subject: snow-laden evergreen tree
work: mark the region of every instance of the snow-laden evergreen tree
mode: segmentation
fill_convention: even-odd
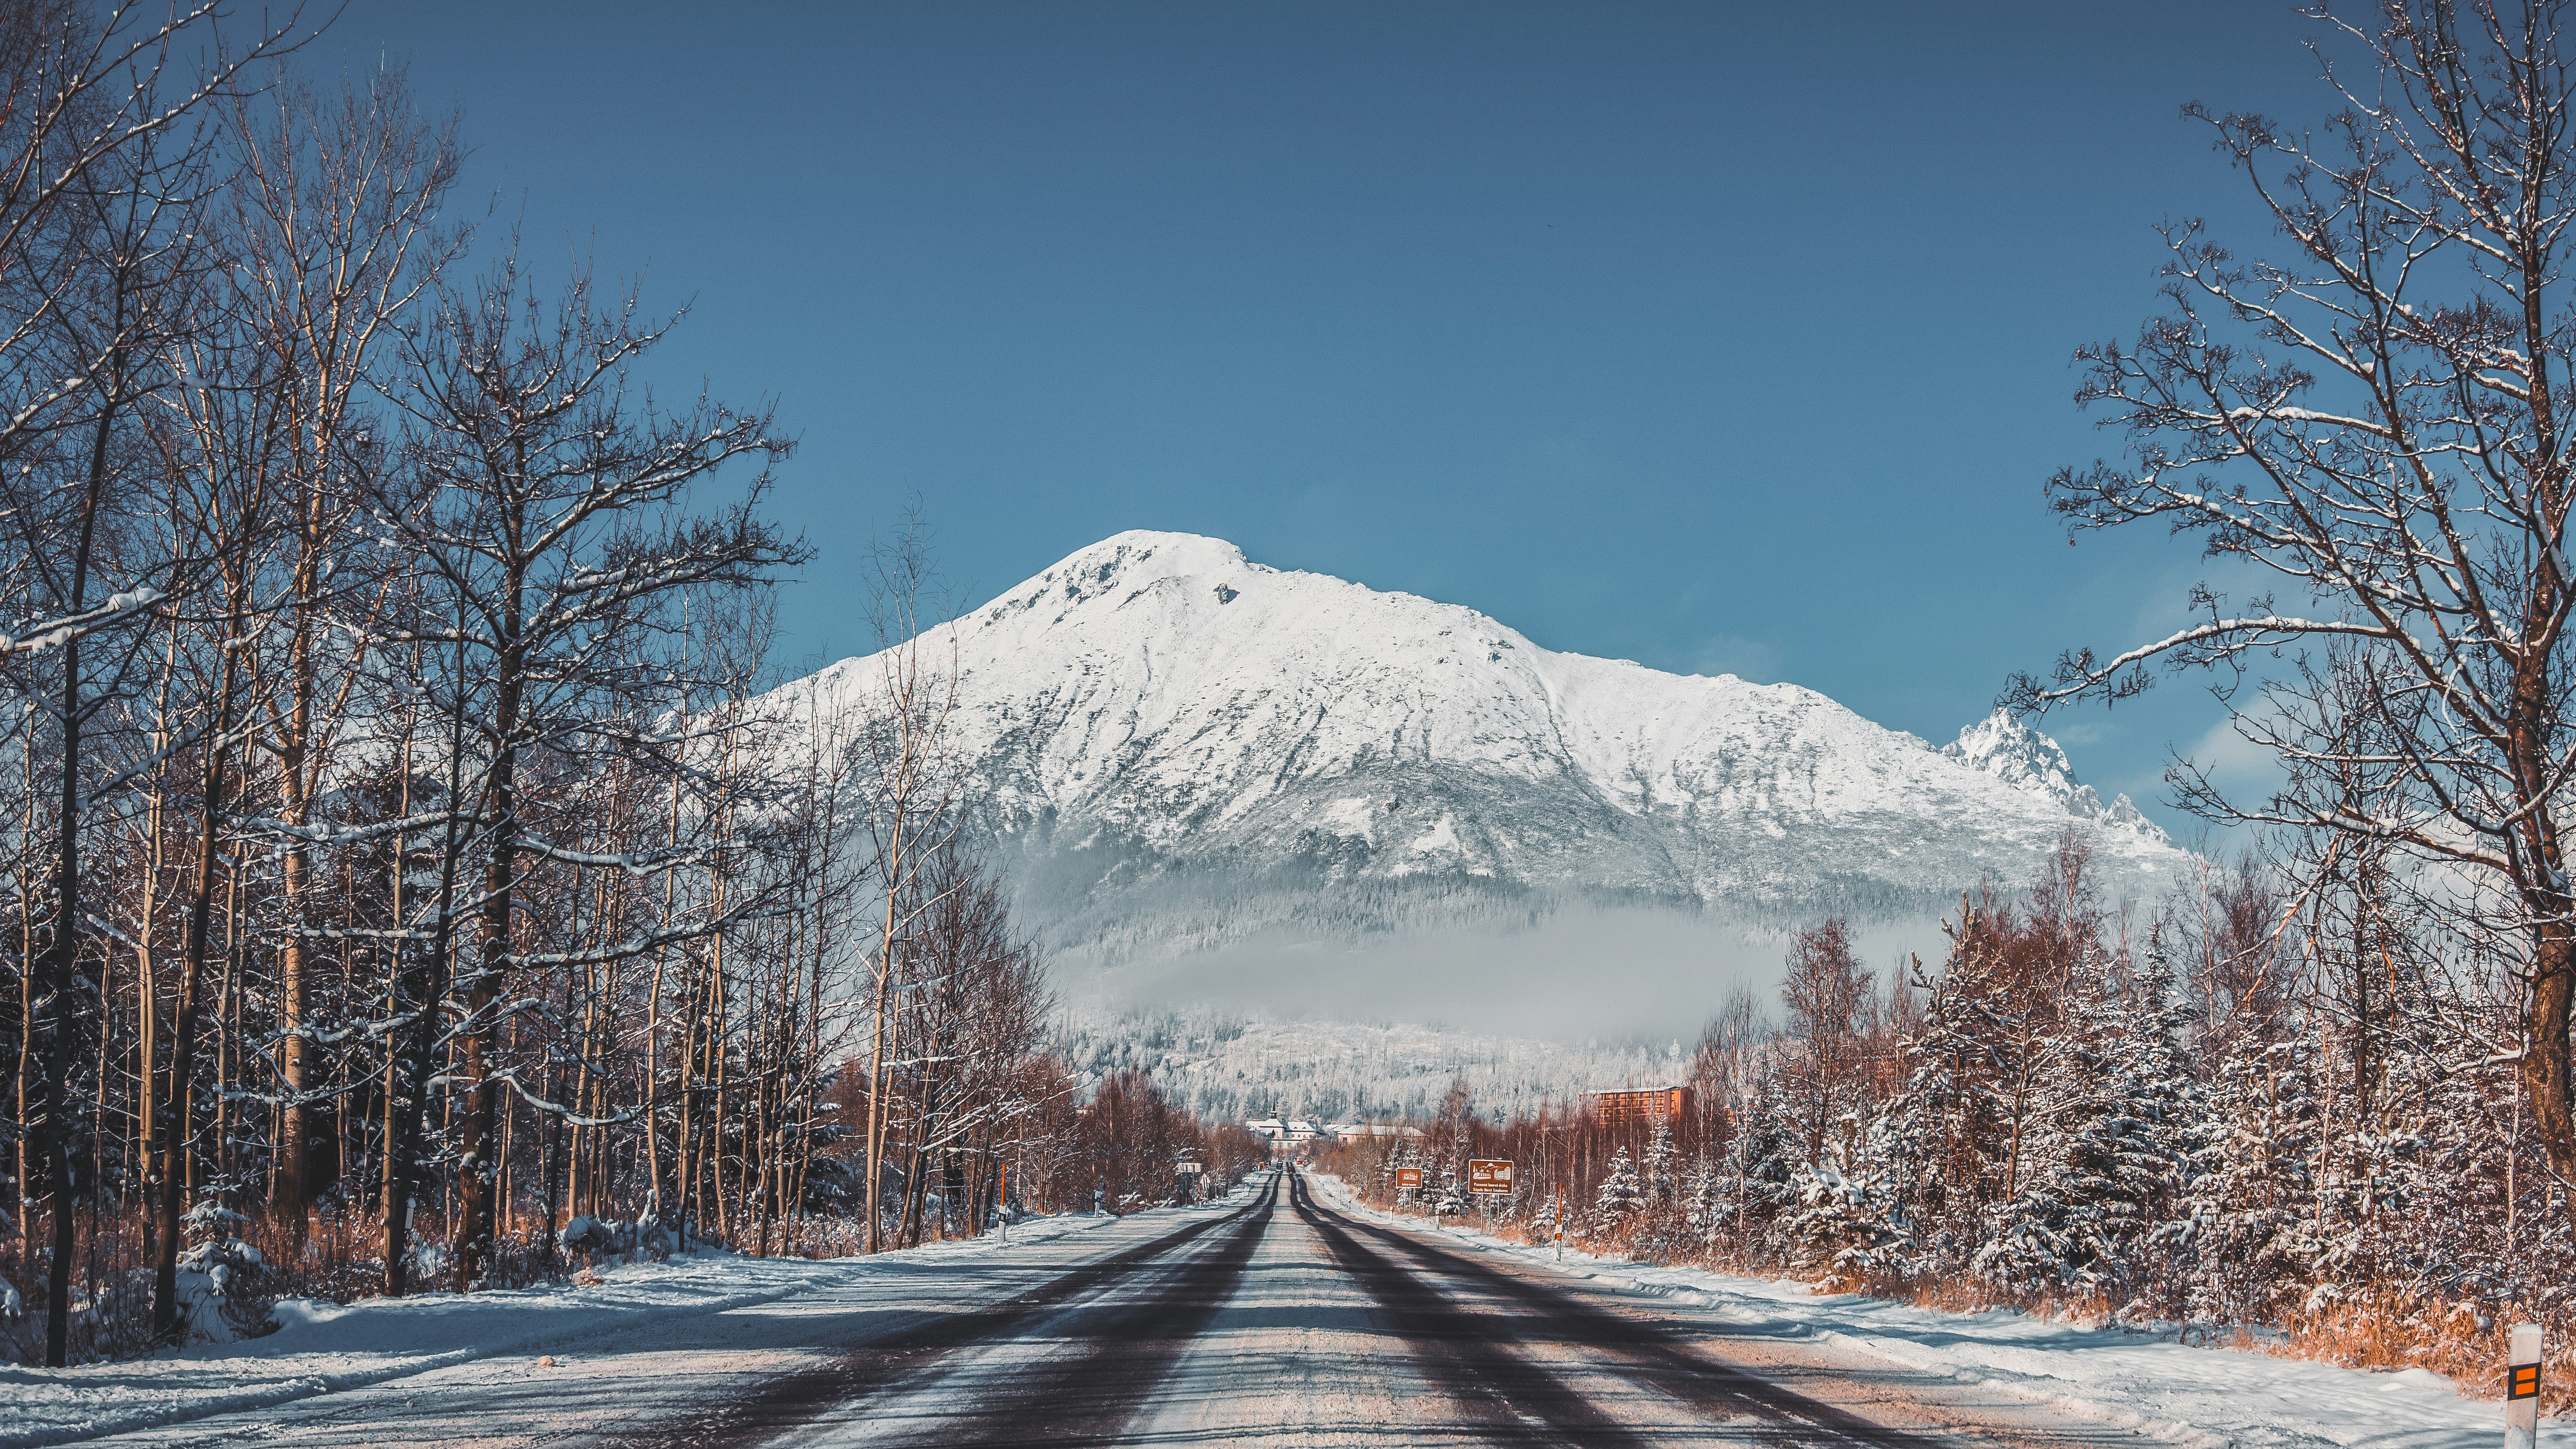
[[[1669,1201],[1676,1195],[1675,1165],[1678,1157],[1669,1118],[1659,1118],[1644,1157],[1643,1177],[1649,1200],[1658,1203]]]
[[[1528,1215],[1528,1219],[1541,1240],[1545,1241],[1554,1238],[1560,1221],[1560,1200],[1552,1191],[1541,1195],[1535,1207]]]
[[[1727,1158],[1728,1187],[1737,1219],[1747,1224],[1769,1222],[1796,1202],[1800,1143],[1787,1108],[1787,1088],[1778,1053],[1766,1052],[1754,1080],[1754,1090],[1742,1113]]]
[[[2053,1042],[2037,1100],[2023,1114],[2037,1129],[2018,1161],[2016,1191],[1988,1211],[1987,1237],[1971,1261],[1977,1276],[2011,1291],[2074,1289],[2115,1294],[2123,1308],[2148,1275],[2144,1257],[2174,1213],[2193,1125],[2195,1093],[2182,1070],[2169,969],[2152,939],[2147,967],[2126,991],[2106,958],[2091,954],[2081,963],[2080,996],[2064,1014],[2061,1038]]]
[[[2330,1141],[2317,1195],[2319,1220],[2305,1234],[2317,1243],[2308,1307],[2356,1293],[2398,1291],[2423,1302],[2544,1301],[2564,1285],[2547,1267],[2546,1239],[2567,1242],[2558,1220],[2544,1216],[2535,1233],[2530,1216],[2508,1210],[2508,1186],[2546,1169],[2530,1143],[2513,1143],[2515,1085],[2508,1062],[2461,1071],[2430,1043],[2399,1041],[2389,1055],[2380,1119]],[[2497,1170],[2499,1145],[2525,1152],[2512,1175]]]
[[[2205,1134],[2197,1145],[2188,1202],[2193,1267],[2188,1300],[2193,1318],[2218,1322],[2267,1322],[2282,1308],[2298,1305],[2305,1297],[2309,1268],[2323,1248],[2305,1231],[2314,1219],[2312,1170],[2320,1140],[2311,1069],[2314,1047],[2304,1038],[2272,1040],[2267,1022],[2242,1031],[2224,1053],[2211,1087]]]
[[[1928,978],[1918,958],[1913,964],[1915,986],[1927,993],[1920,1027],[1902,1046],[1909,1073],[1903,1091],[1886,1106],[1873,1133],[1873,1145],[1902,1214],[1913,1225],[1913,1271],[1940,1274],[1965,1270],[1983,1234],[1979,1208],[2002,1188],[2003,1172],[1997,1149],[2003,1139],[2002,1044],[1993,1029],[2005,1006],[1999,976],[2003,958],[1994,941],[1991,919],[1971,901],[1963,898],[1958,919],[1947,926],[1952,945],[1940,975]]]
[[[1469,1210],[1470,1200],[1464,1175],[1456,1170],[1450,1170],[1444,1176],[1444,1184],[1435,1211],[1442,1215],[1463,1215]]]
[[[1798,1267],[1846,1284],[1865,1284],[1903,1276],[1911,1258],[1911,1241],[1898,1198],[1887,1176],[1866,1164],[1849,1173],[1821,1162],[1802,1169],[1795,1178],[1796,1206],[1782,1216],[1782,1226],[1795,1244]]]
[[[1970,1269],[1978,1278],[2012,1293],[2025,1293],[2092,1284],[2097,1263],[2077,1187],[2070,1119],[2077,1113],[2099,1110],[2098,1099],[2077,1099],[2074,1094],[2094,1063],[2088,1058],[2061,1058],[2058,1068],[2042,1082],[2043,1103],[2034,1111],[2034,1128],[2016,1155],[2017,1179],[2012,1194],[1988,1207],[1983,1238],[1971,1256]]]
[[[2186,1195],[2194,1179],[2193,1162],[2204,1125],[2205,1096],[2188,1067],[2183,1045],[2187,1011],[2175,992],[2171,963],[2160,932],[2151,931],[2144,965],[2128,998],[2116,1006],[2117,1028],[2104,1055],[2110,1110],[2089,1119],[2076,1156],[2096,1181],[2089,1191],[2100,1206],[2096,1236],[2102,1252],[2119,1265],[2115,1286],[2123,1300],[2116,1311],[2154,1318],[2171,1317],[2182,1305],[2161,1291],[2176,1278],[2175,1261],[2185,1239]]]
[[[1683,1213],[1686,1225],[1702,1246],[1712,1246],[1729,1215],[1730,1206],[1723,1196],[1722,1177],[1716,1165],[1704,1153],[1685,1179]]]
[[[1627,1225],[1646,1202],[1645,1190],[1624,1145],[1617,1149],[1597,1194],[1594,1210],[1594,1232],[1604,1236],[1615,1233]]]

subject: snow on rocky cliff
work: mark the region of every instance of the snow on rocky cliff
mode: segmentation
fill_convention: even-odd
[[[960,698],[952,735],[988,847],[1016,882],[1023,917],[1051,944],[1107,959],[1217,945],[1263,931],[1332,936],[1505,920],[1572,901],[1671,909],[1768,926],[1838,910],[1875,920],[1935,911],[1984,875],[2021,882],[2070,826],[2089,837],[2114,880],[2150,887],[2184,857],[2124,800],[2105,807],[2046,736],[1998,717],[1940,751],[1795,685],[1669,674],[1633,663],[1551,651],[1475,610],[1248,561],[1234,544],[1195,535],[1135,531],[1083,549],[953,624]],[[793,695],[857,720],[867,715],[883,674],[879,657],[835,664]]]
[[[1940,752],[2016,787],[2058,802],[2067,812],[2087,820],[2107,823],[2161,843],[2170,839],[2140,812],[2124,793],[2106,805],[2092,787],[2079,783],[2060,743],[2014,718],[2001,708],[1986,719],[1963,729],[1958,739]]]

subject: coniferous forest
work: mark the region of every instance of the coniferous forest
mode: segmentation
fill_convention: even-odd
[[[1839,919],[1794,934],[1777,1002],[1739,993],[1708,1024],[1687,1071],[1691,1109],[1666,1120],[1602,1120],[1581,1102],[1496,1123],[1462,1082],[1415,1138],[1367,1137],[1333,1149],[1324,1162],[1381,1205],[1468,1214],[1543,1241],[1563,1222],[1569,1244],[1661,1262],[1697,1262],[1959,1307],[2028,1305],[2146,1329],[2179,1323],[2218,1342],[2276,1329],[2313,1353],[2376,1367],[2429,1366],[2491,1389],[2501,1369],[2500,1324],[2570,1325],[2576,1256],[2569,1201],[2519,1086],[2525,991],[2514,973],[2401,914],[2384,882],[2360,873],[2325,876],[2293,895],[2276,861],[2219,866],[2162,901],[2106,900],[2081,840],[2070,835],[2043,879],[1969,894],[1946,921],[1947,956],[1871,969]],[[1462,1162],[1504,1156],[1520,1164],[1510,1199],[1464,1197]],[[1398,1190],[1400,1166],[1424,1168],[1420,1192]]]

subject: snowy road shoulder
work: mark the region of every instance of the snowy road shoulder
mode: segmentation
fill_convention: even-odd
[[[2425,1369],[2381,1374],[2235,1349],[2190,1347],[2172,1338],[2074,1325],[2003,1309],[1967,1315],[1920,1308],[1860,1295],[1814,1295],[1803,1284],[1730,1277],[1700,1269],[1629,1263],[1567,1251],[1561,1265],[1545,1247],[1506,1242],[1469,1228],[1432,1228],[1425,1220],[1367,1209],[1338,1180],[1309,1175],[1338,1210],[1418,1234],[1451,1249],[1489,1255],[1533,1272],[1587,1280],[1585,1286],[1651,1302],[1651,1311],[1713,1334],[1719,1351],[1770,1350],[1885,1362],[1912,1371],[1912,1377],[2007,1397],[2035,1408],[2194,1449],[2298,1449],[2323,1444],[2373,1449],[2492,1449],[2503,1437],[2500,1405],[2461,1396],[2451,1380]],[[2541,1449],[2576,1449],[2576,1426],[2554,1420],[2541,1426]]]
[[[200,1347],[146,1359],[57,1370],[0,1367],[0,1449],[29,1449],[255,1411],[499,1356],[542,1353],[610,1335],[626,1336],[662,1323],[748,1309],[821,1290],[860,1298],[904,1296],[930,1279],[949,1284],[970,1266],[992,1268],[997,1293],[1025,1278],[1156,1235],[1174,1225],[1173,1214],[1158,1212],[1126,1218],[1052,1217],[1014,1226],[1009,1245],[992,1238],[930,1245],[864,1259],[807,1260],[701,1253],[606,1270],[593,1285],[571,1283],[474,1295],[430,1294],[341,1305],[298,1300],[278,1304],[279,1332],[247,1342]]]

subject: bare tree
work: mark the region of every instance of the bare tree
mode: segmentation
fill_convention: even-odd
[[[538,832],[527,811],[528,768],[542,751],[673,750],[683,743],[637,735],[618,700],[648,693],[650,657],[632,637],[666,627],[661,612],[693,590],[751,586],[804,554],[755,511],[772,463],[787,452],[765,412],[739,413],[702,399],[685,413],[664,414],[634,388],[629,368],[668,331],[640,320],[633,303],[600,310],[582,273],[549,305],[528,285],[512,259],[474,286],[442,290],[433,322],[405,343],[412,374],[398,400],[412,424],[408,462],[429,495],[423,507],[381,509],[378,524],[457,600],[458,624],[448,642],[471,656],[478,683],[470,719],[479,878],[474,896],[478,960],[459,966],[460,1191],[455,1235],[460,1283],[477,1282],[492,1250],[501,1149],[498,1092],[526,1088],[492,1060],[503,1017],[520,1007],[501,991],[533,957],[519,948],[521,874],[533,861],[628,870],[675,869],[698,854],[689,848],[650,858],[591,859]],[[744,501],[708,516],[680,513],[695,485],[744,457],[763,463]],[[632,955],[654,948],[649,936],[604,947]],[[576,955],[550,953],[547,966],[573,965]]]
[[[65,623],[16,647],[32,670],[28,695],[43,701],[52,728],[55,772],[53,907],[35,977],[47,1011],[41,1116],[53,1241],[47,1335],[49,1365],[59,1366],[66,1350],[74,1229],[69,1083],[80,1020],[96,1013],[75,998],[80,981],[75,965],[89,921],[82,894],[82,844],[113,781],[94,777],[87,733],[121,688],[126,669],[148,633],[131,627],[148,607],[184,592],[191,572],[184,558],[153,553],[125,530],[148,496],[128,435],[138,401],[164,381],[160,339],[191,324],[186,295],[201,254],[188,224],[202,196],[202,169],[194,146],[173,160],[147,142],[109,156],[65,194],[58,244],[81,255],[76,281],[52,300],[46,333],[65,368],[100,361],[90,385],[77,394],[87,408],[52,435],[32,435],[15,471],[0,469],[0,501],[21,531],[40,596]],[[124,583],[99,602],[103,578]]]
[[[271,1191],[273,1210],[290,1231],[300,1230],[306,1214],[310,1108],[308,994],[310,840],[305,836],[365,662],[370,613],[383,600],[385,565],[355,544],[355,521],[382,420],[369,418],[366,405],[383,380],[376,356],[410,304],[432,284],[465,239],[460,229],[440,226],[440,210],[459,166],[453,123],[435,127],[418,116],[400,70],[382,70],[326,93],[290,81],[259,100],[235,96],[225,110],[241,161],[227,200],[235,311],[278,380],[281,432],[274,465],[290,498],[285,517],[295,546],[286,564],[284,626],[256,661],[277,683],[266,691],[262,740],[277,773],[280,821],[298,829],[279,836],[278,878],[285,932],[279,948],[281,1141]]]
[[[1794,1054],[1795,1114],[1809,1162],[1823,1162],[1829,1136],[1838,1120],[1862,1104],[1864,1039],[1874,1023],[1876,1001],[1872,974],[1860,963],[1852,947],[1847,923],[1839,916],[1797,933],[1791,941],[1782,993]]]
[[[178,611],[191,629],[198,676],[190,692],[198,722],[193,745],[199,765],[198,818],[170,1028],[162,1033],[171,1054],[150,1119],[157,1126],[160,1186],[153,1312],[155,1337],[168,1342],[178,1334],[177,1262],[185,1193],[189,1098],[204,1007],[203,977],[216,928],[214,916],[225,833],[235,822],[238,729],[252,694],[245,661],[276,601],[261,594],[274,465],[282,447],[278,376],[265,355],[225,324],[218,305],[197,326],[166,341],[169,382],[145,428],[167,489],[172,553],[203,558],[209,578]],[[148,1036],[141,1057],[143,1092],[149,1097],[153,1064]]]
[[[866,1250],[872,1254],[882,1247],[882,1194],[889,1129],[890,1072],[898,1057],[900,1024],[897,993],[914,920],[942,900],[941,892],[917,889],[957,830],[958,781],[945,739],[957,698],[954,635],[931,613],[933,577],[924,530],[916,517],[901,534],[875,550],[871,617],[881,648],[868,681],[857,742],[870,768],[871,799],[866,821],[883,909],[870,984],[869,1114],[866,1130]]]
[[[2518,962],[2527,984],[2521,1076],[2555,1172],[2576,1183],[2576,1114],[2570,1113],[2570,1004],[2576,1000],[2576,904],[2560,817],[2576,749],[2567,709],[2569,616],[2576,583],[2567,548],[2576,316],[2555,296],[2576,215],[2576,146],[2560,4],[2392,0],[2353,20],[2323,9],[2325,76],[2340,108],[2314,133],[2191,105],[2288,242],[2283,259],[2242,261],[2192,220],[2167,224],[2166,305],[2130,345],[2087,346],[2081,399],[2128,435],[2127,459],[2057,473],[2048,492],[2074,530],[2152,521],[2200,540],[2208,557],[2279,581],[2304,607],[2259,595],[2240,608],[2206,585],[2191,594],[2197,624],[2107,660],[2071,652],[2049,682],[2016,678],[2006,699],[2024,710],[2082,697],[2121,699],[2147,686],[2149,665],[2218,669],[2231,682],[2267,653],[2343,641],[2351,691],[2273,694],[2274,709],[2241,708],[2239,728],[2318,781],[2387,765],[2402,789],[2285,791],[2265,802],[2231,801],[2196,786],[2188,798],[2229,818],[2386,842],[2456,884],[2444,917]],[[2365,64],[2348,77],[2330,48],[2356,50]]]
[[[79,1018],[96,1016],[74,999],[75,963],[88,923],[80,899],[81,841],[104,782],[87,779],[83,730],[114,691],[96,669],[121,663],[143,614],[180,594],[193,580],[175,558],[156,570],[127,559],[125,588],[99,589],[117,556],[114,489],[133,480],[119,446],[138,399],[160,380],[158,338],[190,324],[181,281],[196,264],[207,145],[206,102],[235,90],[246,68],[291,49],[296,17],[228,53],[213,3],[167,9],[32,2],[0,7],[0,347],[0,474],[6,477],[5,507],[21,540],[32,616],[0,641],[0,659],[52,676],[49,688],[23,682],[49,705],[57,790],[49,934],[27,977],[28,1000],[45,1002],[44,1102],[34,1112],[45,1138],[53,1240],[45,1355],[56,1366],[65,1356],[73,1235],[67,1082]],[[192,41],[213,46],[216,59],[188,78],[172,71],[173,51]],[[84,644],[103,631],[124,634],[84,658]]]

